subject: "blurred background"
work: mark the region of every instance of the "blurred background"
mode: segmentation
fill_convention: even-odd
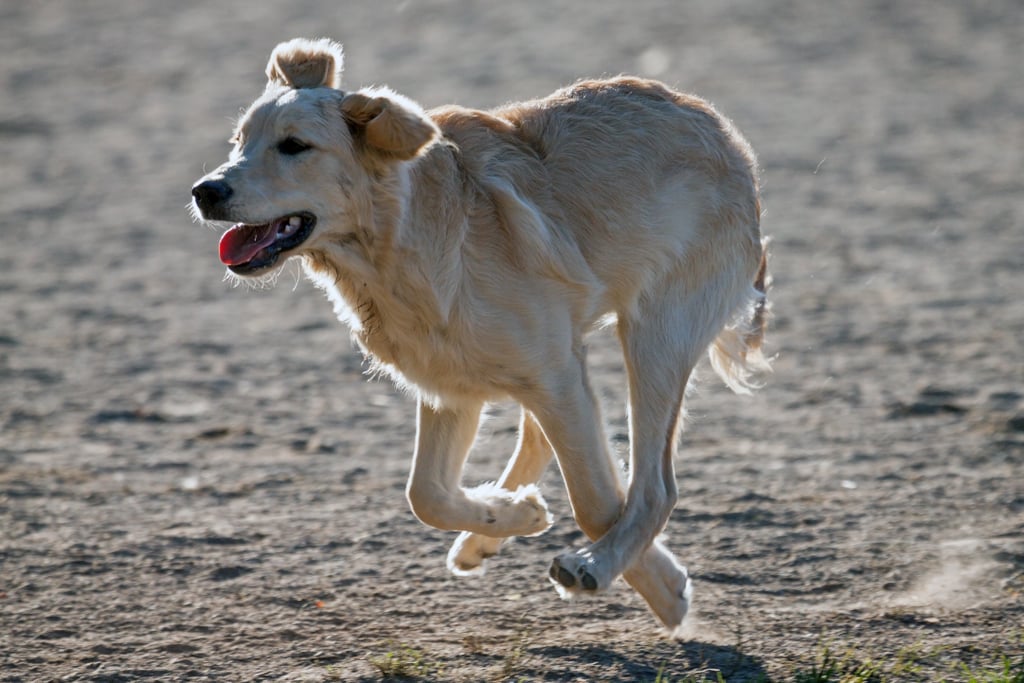
[[[90,638],[119,638],[85,628],[94,615],[130,607],[133,592],[154,600],[152,616],[121,628],[140,634],[160,623],[202,618],[174,616],[189,599],[217,603],[244,585],[346,601],[349,617],[321,627],[333,633],[397,608],[383,594],[359,593],[372,581],[391,597],[409,590],[408,577],[448,593],[434,606],[463,624],[485,609],[514,624],[522,602],[487,603],[494,586],[449,582],[441,560],[450,537],[420,528],[405,508],[401,491],[414,431],[412,400],[362,377],[364,366],[321,295],[289,264],[274,289],[253,291],[223,282],[215,231],[192,223],[186,210],[193,181],[225,159],[234,118],[263,90],[265,62],[276,43],[298,36],[334,38],[346,46],[345,87],[384,83],[429,108],[447,103],[483,108],[544,95],[579,78],[628,73],[654,77],[710,100],[744,132],[760,156],[765,230],[773,240],[776,374],[757,398],[737,400],[708,378],[695,396],[679,462],[682,499],[669,529],[703,592],[699,642],[726,643],[773,671],[810,652],[792,633],[854,632],[865,614],[882,614],[869,639],[882,653],[914,640],[891,611],[954,609],[963,628],[933,634],[941,643],[1012,642],[1009,623],[1021,623],[1024,408],[1024,308],[1020,280],[1024,258],[1024,12],[1016,0],[841,2],[771,0],[493,3],[432,0],[337,2],[36,0],[0,4],[0,520],[0,623],[7,665],[38,674],[89,670],[85,656],[28,661],[40,635],[59,631],[49,652],[80,652]],[[553,471],[547,490],[562,520],[546,541],[522,542],[523,563],[502,565],[507,587],[561,629],[595,618],[586,608],[558,605],[543,582],[549,554],[579,541]],[[607,671],[641,675],[649,663],[616,624],[651,626],[641,604],[623,589],[613,597],[627,612],[604,612]],[[620,362],[612,341],[594,341],[595,378],[608,402],[609,433],[621,451],[625,443]],[[468,479],[496,477],[514,440],[515,410],[496,405]],[[268,670],[280,673],[307,665],[267,639],[250,642],[272,653]],[[251,671],[217,626],[203,646],[233,653],[229,671]],[[729,634],[758,605],[757,634],[738,647]],[[410,569],[393,555],[395,533],[422,563]],[[301,580],[274,573],[302,557],[311,567]],[[693,663],[693,650],[662,650],[662,660]],[[258,602],[239,601],[255,610],[233,619],[262,625]],[[418,634],[429,619],[414,610],[404,616]],[[356,644],[337,666],[362,656]],[[108,657],[127,662],[128,644]],[[419,647],[442,647],[427,634]]]

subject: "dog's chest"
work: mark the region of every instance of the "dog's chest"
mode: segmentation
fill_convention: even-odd
[[[486,345],[473,335],[415,314],[389,301],[380,302],[364,295],[351,302],[335,287],[328,287],[327,291],[339,320],[350,327],[354,340],[373,365],[373,369],[385,373],[401,386],[413,386],[425,393],[438,397],[472,397],[484,399],[505,395],[512,380],[506,370],[510,367],[492,357]]]
[[[366,327],[354,334],[363,352],[372,358],[378,368],[388,374],[400,385],[413,385],[422,392],[439,397],[470,397],[489,398],[507,393],[508,379],[502,369],[472,344],[442,328],[398,329],[380,320],[378,325]]]
[[[349,327],[357,344],[373,365],[373,369],[388,375],[399,385],[415,387],[423,393],[439,398],[470,397],[483,400],[503,398],[525,383],[515,344],[507,344],[507,335],[492,336],[463,316],[460,324],[444,319],[421,295],[417,297],[402,289],[375,284],[357,286],[334,270],[335,277],[316,280],[332,301],[337,318]]]

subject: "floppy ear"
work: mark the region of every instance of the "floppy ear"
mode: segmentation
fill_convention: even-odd
[[[298,38],[278,45],[271,54],[266,70],[268,85],[277,84],[299,89],[321,87],[340,88],[343,68],[343,53],[341,44],[326,39],[312,40]]]
[[[365,142],[370,148],[398,159],[407,160],[413,158],[429,143],[439,135],[439,131],[416,104],[391,92],[385,97],[372,97],[359,91],[348,95],[341,101],[341,110],[347,121],[365,134]]]

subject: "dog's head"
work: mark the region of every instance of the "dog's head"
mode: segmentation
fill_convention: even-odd
[[[265,91],[240,118],[231,140],[234,146],[226,162],[192,186],[192,212],[203,220],[233,223],[220,240],[220,257],[230,270],[239,275],[263,275],[273,270],[290,255],[299,255],[324,240],[344,241],[360,227],[356,207],[372,200],[373,184],[388,167],[414,159],[439,134],[436,125],[411,101],[384,88],[347,93],[340,89],[343,60],[341,45],[327,40],[296,39],[276,46],[267,67],[268,82]]]

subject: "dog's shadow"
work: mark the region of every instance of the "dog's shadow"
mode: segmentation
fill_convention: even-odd
[[[767,683],[771,680],[759,660],[744,653],[740,648],[694,641],[680,642],[663,641],[626,648],[599,644],[582,644],[577,646],[522,644],[503,654],[478,652],[467,655],[462,653],[440,662],[436,668],[418,659],[401,666],[385,667],[375,664],[379,670],[371,676],[354,679],[361,681],[426,681],[471,680],[458,671],[468,663],[493,669],[499,667],[498,679],[491,676],[481,679],[523,682],[608,681],[651,683],[667,683],[677,681],[700,681],[738,683]],[[401,663],[402,657],[396,657],[396,664]]]
[[[515,666],[511,680],[561,681],[578,680],[581,672],[593,671],[596,665],[606,667],[608,675],[598,676],[597,680],[641,681],[645,682],[687,680],[726,680],[730,683],[758,682],[770,680],[760,661],[733,647],[693,641],[681,642],[664,642],[645,647],[640,653],[635,650],[623,651],[613,646],[590,644],[575,646],[527,646]]]

